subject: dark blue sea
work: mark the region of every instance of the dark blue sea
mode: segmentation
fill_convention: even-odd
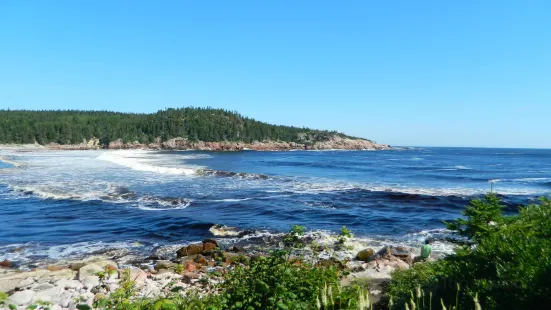
[[[23,261],[69,258],[112,247],[126,247],[136,252],[146,253],[162,246],[183,244],[213,236],[212,225],[219,224],[269,234],[275,234],[288,230],[292,224],[302,224],[310,230],[333,234],[345,225],[354,232],[356,238],[365,242],[395,243],[416,246],[426,237],[438,238],[446,235],[443,221],[457,218],[468,201],[492,190],[502,196],[508,212],[515,212],[518,205],[533,202],[537,197],[551,194],[551,150],[522,149],[443,148],[415,148],[389,151],[201,152],[187,151],[52,151],[37,149],[0,149],[0,237],[0,260],[6,259]],[[442,251],[450,251],[451,247],[443,241],[439,246]]]

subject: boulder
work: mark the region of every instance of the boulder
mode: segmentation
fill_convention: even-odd
[[[371,257],[375,254],[374,250],[372,248],[368,248],[358,252],[356,256],[356,259],[362,261],[370,261]]]
[[[89,290],[98,285],[99,285],[99,277],[94,275],[92,275],[87,277],[82,280],[83,287],[87,288]]]
[[[64,280],[59,280],[56,282],[55,283],[56,286],[64,287],[66,289],[79,289],[83,287],[82,283],[76,280],[68,280],[62,279]]]
[[[16,292],[10,296],[9,296],[8,300],[8,304],[21,305],[25,305],[30,303],[35,295],[37,293],[31,290],[23,290],[25,291],[20,291]]]
[[[47,301],[58,300],[61,298],[61,294],[65,291],[64,287],[56,286],[51,287],[51,288],[37,292],[33,297],[33,301]]]
[[[147,279],[147,273],[141,269],[137,268],[130,268],[130,279],[134,281],[138,286],[142,285],[145,283],[145,279]]]
[[[168,270],[169,269],[174,269],[176,265],[175,263],[168,261],[158,261],[154,267],[155,270],[159,270],[164,269]]]
[[[218,244],[209,242],[204,242],[203,245],[203,249],[202,249],[204,253],[207,252],[211,252],[216,250]]]
[[[31,277],[37,280],[43,277],[50,275],[50,271],[46,270],[34,270],[36,271],[17,273],[11,273],[4,275],[0,275],[0,292],[6,293],[12,291],[18,287],[19,283],[23,280]]]
[[[101,267],[95,264],[89,264],[80,268],[78,274],[78,280],[81,281],[90,276],[95,276],[100,272],[104,272],[104,268]]]
[[[208,266],[208,262],[207,260],[203,255],[199,254],[192,260],[195,262],[200,265],[206,266],[207,264]]]
[[[0,262],[0,267],[9,268],[10,268],[14,267],[14,263],[13,263],[10,261],[6,259],[5,260]]]
[[[243,247],[239,246],[233,246],[228,249],[229,252],[240,253],[246,253],[246,251]]]
[[[184,270],[188,272],[193,272],[199,269],[200,269],[195,262],[189,261],[184,264]]]
[[[34,291],[39,292],[37,291],[42,291],[51,289],[55,287],[56,286],[50,283],[42,283],[32,288]]]
[[[35,281],[36,280],[32,277],[30,277],[25,279],[24,279],[19,282],[17,286],[17,287],[22,288],[26,287],[34,283]]]
[[[185,247],[180,248],[177,252],[177,257],[184,257],[184,256],[200,254],[203,252],[203,246],[200,244],[192,244]]]

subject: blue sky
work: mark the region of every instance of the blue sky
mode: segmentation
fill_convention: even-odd
[[[551,147],[551,1],[135,1],[6,1],[0,1],[0,108],[21,109],[101,109],[135,112],[151,112],[168,107],[189,106],[209,106],[235,110],[260,120],[274,123],[336,130],[396,145],[451,146]]]

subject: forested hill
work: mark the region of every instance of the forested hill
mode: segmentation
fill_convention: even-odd
[[[239,141],[247,143],[266,140],[304,143],[324,141],[336,135],[345,138],[351,138],[339,133],[312,129],[267,124],[250,118],[244,117],[237,113],[220,109],[186,107],[188,108],[162,110],[151,114],[141,114],[100,111],[54,111],[0,110],[0,144],[14,143],[18,144],[37,143],[44,145],[50,143],[56,143],[64,145],[81,143],[92,138],[99,138],[102,145],[108,145],[110,141],[121,139],[126,143],[137,141],[141,143],[153,143],[159,136],[163,142],[176,137],[182,137],[194,141],[214,142],[219,141]]]

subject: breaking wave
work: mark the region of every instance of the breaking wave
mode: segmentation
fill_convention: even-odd
[[[148,159],[143,155],[148,155],[152,153],[145,151],[128,151],[118,151],[106,152],[97,157],[97,159],[109,162],[138,171],[149,172],[161,174],[182,175],[195,175],[198,169],[190,168],[161,166],[153,164],[154,160]]]

